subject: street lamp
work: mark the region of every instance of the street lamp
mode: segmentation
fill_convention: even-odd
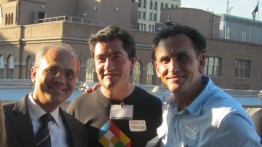
[[[230,7],[229,10],[229,16],[231,14],[231,10],[235,7]]]

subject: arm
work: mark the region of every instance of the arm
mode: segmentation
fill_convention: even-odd
[[[90,93],[98,89],[101,85],[99,82],[98,84],[96,84],[92,87],[86,89],[83,93],[84,94]]]
[[[259,141],[260,141],[260,139],[256,132],[254,125],[250,117],[237,112],[233,112],[231,113],[230,113],[222,120],[220,125],[218,129],[216,140],[214,140],[214,146],[230,146],[253,147],[260,147],[261,145]]]

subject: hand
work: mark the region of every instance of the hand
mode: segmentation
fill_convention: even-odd
[[[90,93],[98,89],[101,85],[99,82],[98,84],[96,84],[93,86],[86,89],[83,93],[84,94]]]

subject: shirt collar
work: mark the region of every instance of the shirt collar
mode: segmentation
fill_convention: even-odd
[[[203,76],[202,77],[202,81],[205,86],[205,87],[202,91],[189,106],[186,107],[186,110],[190,113],[196,115],[200,115],[201,109],[202,111],[202,106],[205,102],[210,96],[207,96],[211,94],[210,92],[214,85],[212,81],[209,77]]]
[[[30,116],[32,120],[33,121],[37,121],[40,117],[46,113],[45,110],[42,109],[34,100],[32,95],[34,94],[30,93],[29,96],[28,104]],[[58,106],[55,110],[50,113],[54,119],[57,125],[60,126],[62,122],[61,120],[61,116],[59,114],[59,108]]]

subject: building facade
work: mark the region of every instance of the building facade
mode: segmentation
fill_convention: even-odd
[[[174,9],[170,8],[164,8],[166,9],[162,9],[161,14],[160,25],[158,25],[160,28],[162,24],[170,23],[173,24],[178,24],[190,26],[198,29],[203,35],[207,37],[218,38],[219,36],[219,29],[220,17],[212,12],[209,12],[197,9],[187,8],[178,8]]]
[[[61,16],[60,9],[55,16],[56,11],[51,13],[45,10],[45,16],[53,16],[50,18],[39,19],[34,22],[34,11],[16,14],[24,10],[18,6],[24,6],[19,2],[26,3],[30,3],[33,1],[5,1],[1,0],[1,6],[2,13],[1,17],[0,40],[0,78],[7,79],[30,79],[30,70],[34,62],[35,55],[38,49],[45,44],[54,43],[68,43],[78,52],[81,63],[81,68],[79,81],[86,82],[97,82],[97,78],[95,73],[93,60],[90,55],[88,45],[88,37],[110,23],[99,24],[86,17],[78,17],[83,11],[76,11],[68,10],[65,16]],[[176,8],[172,9],[168,8],[165,12],[161,13],[162,23],[166,23],[166,19],[169,15],[169,23],[189,25],[198,28],[200,32],[206,36],[207,40],[207,52],[206,67],[203,74],[210,76],[216,84],[226,89],[245,89],[260,90],[262,86],[262,77],[262,65],[259,63],[262,56],[262,46],[258,44],[219,38],[219,19],[214,14],[200,10]],[[132,28],[128,26],[119,26],[126,29],[134,38],[137,44],[137,61],[132,76],[131,83],[138,84],[161,85],[161,81],[156,76],[151,57],[152,43],[155,33],[151,32],[141,31],[137,28]],[[35,9],[31,10],[42,9],[42,5],[38,5]],[[8,18],[10,13],[10,18],[16,18],[13,22]],[[132,20],[130,15],[125,22]],[[75,17],[71,16],[75,13],[80,13]],[[15,6],[16,9],[10,9],[11,6]],[[136,1],[130,5],[137,5]],[[78,4],[73,6],[81,5],[78,0]],[[25,14],[25,20],[22,19]],[[116,25],[114,21],[112,24]],[[107,12],[110,10],[104,10]]]
[[[165,8],[173,8],[171,9],[177,8],[181,6],[181,0],[139,0],[138,3],[138,22],[139,30],[144,31],[156,32],[156,24],[161,22],[160,21],[161,10]]]
[[[42,23],[45,18],[54,18],[62,16],[66,16],[67,18],[72,16],[76,21],[85,18],[84,21],[93,23],[97,25],[103,26],[109,24],[113,24],[124,27],[128,27],[137,29],[137,18],[138,16],[137,11],[138,7],[138,3],[132,0],[112,0],[108,1],[102,0],[56,0],[49,1],[45,0],[0,0],[0,12],[1,16],[0,20],[1,28],[5,27],[9,27],[19,25],[24,25],[38,23]]]
[[[259,44],[262,44],[262,22],[260,21],[243,18],[225,14],[223,15],[219,15],[221,16],[220,23],[220,37],[226,39],[235,40],[243,42],[247,42]]]

